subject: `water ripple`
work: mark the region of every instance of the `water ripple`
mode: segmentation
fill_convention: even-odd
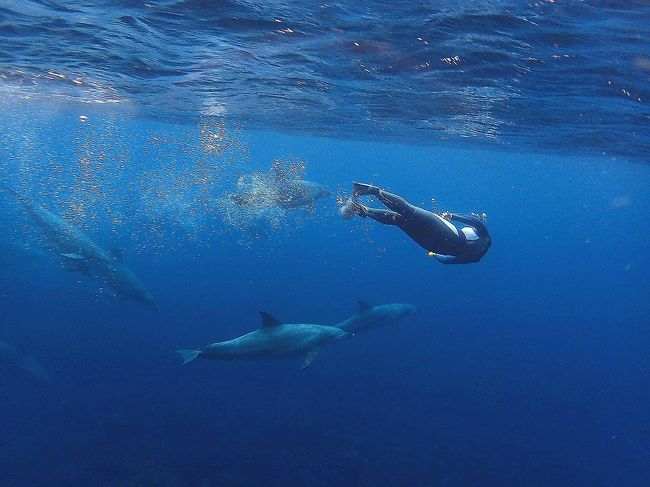
[[[257,127],[363,138],[380,136],[416,143],[469,138],[489,143],[530,148],[605,152],[642,160],[650,148],[650,4],[641,0],[628,2],[551,0],[532,2],[512,1],[408,2],[320,2],[291,0],[279,2],[173,0],[161,1],[112,0],[106,2],[31,0],[20,2],[0,2],[0,88],[6,96],[76,101],[98,104],[127,104],[142,115],[193,121],[199,117],[228,114]]]

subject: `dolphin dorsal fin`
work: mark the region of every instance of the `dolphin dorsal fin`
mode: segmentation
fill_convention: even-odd
[[[268,313],[261,311],[259,311],[262,321],[262,328],[265,328],[277,326],[281,325],[281,322],[277,319]]]
[[[363,312],[371,308],[371,307],[367,302],[360,300],[357,301],[358,304],[359,312]]]

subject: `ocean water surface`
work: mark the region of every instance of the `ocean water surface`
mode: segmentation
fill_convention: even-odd
[[[646,222],[650,209],[650,109],[650,11],[646,2],[568,1],[512,2],[348,2],[50,1],[0,2],[0,486],[376,486],[647,486],[650,481],[650,249]],[[486,213],[493,246],[478,264],[441,265],[398,229],[360,218],[343,219],[339,211],[355,180],[376,184],[434,212]],[[394,323],[322,347],[312,365],[301,370],[305,355],[275,360],[196,360],[183,366],[177,351],[230,339],[261,328],[260,310],[283,322],[335,325],[358,312],[358,300],[373,305],[408,302],[420,310]],[[294,208],[283,181],[323,185],[314,200]]]

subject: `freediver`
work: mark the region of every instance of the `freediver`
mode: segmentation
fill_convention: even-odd
[[[342,207],[340,211],[344,218],[349,219],[355,214],[363,218],[369,217],[383,224],[397,226],[441,263],[448,264],[464,264],[478,262],[488,250],[491,244],[491,238],[485,223],[486,215],[473,213],[469,215],[454,214],[447,211],[439,214],[414,206],[399,196],[388,192],[369,184],[354,182],[352,196]],[[359,202],[358,197],[367,195],[376,196],[389,210],[369,208]],[[466,225],[459,228],[452,221]]]

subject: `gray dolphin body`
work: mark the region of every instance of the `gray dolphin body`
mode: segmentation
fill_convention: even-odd
[[[362,301],[358,301],[359,311],[344,321],[334,326],[346,331],[353,333],[371,330],[390,323],[397,324],[399,320],[409,315],[416,313],[419,309],[418,307],[410,304],[396,303],[372,306]]]
[[[296,179],[284,181],[280,188],[276,200],[278,206],[285,209],[293,209],[313,206],[317,200],[330,195],[330,191],[324,185],[311,181]]]
[[[331,192],[324,185],[311,181],[296,179],[286,179],[278,177],[273,180],[269,190],[262,193],[263,199],[270,202],[280,208],[287,209],[309,208],[313,206],[318,199],[331,195]],[[240,206],[254,205],[258,203],[257,199],[261,196],[255,191],[232,194],[231,199]]]
[[[38,225],[49,242],[52,248],[62,259],[63,265],[67,270],[81,272],[92,277],[97,277],[105,281],[108,286],[118,295],[129,298],[146,305],[157,308],[153,298],[138,277],[116,257],[103,249],[77,228],[58,215],[34,203],[30,199],[11,189],[5,188],[20,202],[34,222]]]
[[[196,350],[176,350],[184,358],[184,364],[188,363],[199,357],[214,360],[280,358],[306,354],[306,358],[301,368],[309,366],[315,359],[318,349],[322,346],[353,335],[336,327],[311,324],[283,324],[276,319],[266,313],[261,312],[262,320],[262,328],[231,340],[215,343]]]
[[[0,369],[26,378],[32,382],[39,384],[53,384],[52,380],[42,364],[30,355],[20,351],[14,347],[4,342],[0,341]]]

